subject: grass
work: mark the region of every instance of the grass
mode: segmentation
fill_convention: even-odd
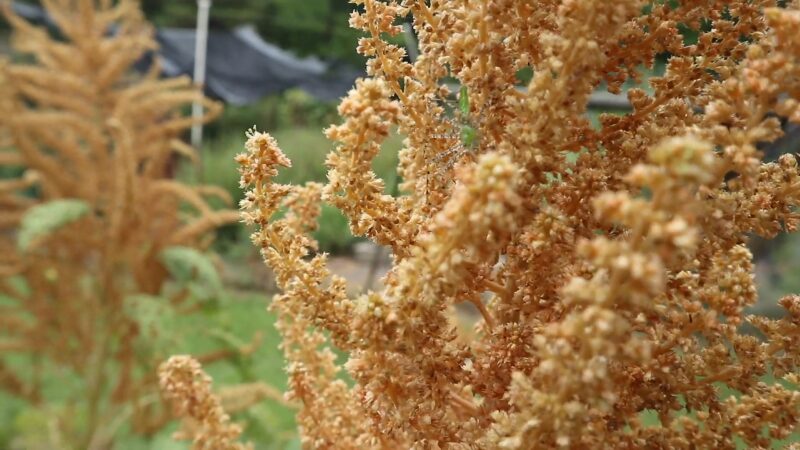
[[[215,389],[242,383],[264,382],[284,392],[286,388],[283,354],[279,348],[280,338],[274,326],[275,316],[267,310],[268,299],[265,294],[254,292],[229,293],[226,300],[210,306],[196,314],[178,318],[173,325],[177,335],[184,336],[176,343],[173,354],[186,353],[196,355],[226,347],[235,342],[248,343],[257,331],[263,334],[262,343],[254,353],[248,356],[208,364],[204,368],[213,379]],[[293,410],[271,400],[265,400],[246,411],[233,414],[233,421],[246,425],[243,439],[256,443],[258,449],[273,450],[294,449],[299,448]],[[162,431],[151,439],[144,439],[130,435],[122,448],[134,450],[156,449],[188,449],[187,443],[174,443],[171,437],[174,426]]]
[[[267,311],[268,297],[262,293],[244,292],[229,294],[226,300],[208,306],[195,315],[178,317],[168,327],[177,338],[167,350],[169,354],[201,354],[230,346],[231,341],[249,342],[256,331],[263,333],[263,342],[252,355],[208,364],[205,368],[213,378],[215,388],[243,383],[262,381],[282,391],[286,389],[286,377],[283,369],[284,361],[278,346],[280,338],[274,327],[275,316]],[[294,417],[294,411],[272,400],[266,400],[244,412],[233,414],[233,421],[246,425],[244,439],[257,443],[257,449],[278,450],[299,448]],[[48,448],[47,443],[43,442],[49,416],[47,411],[32,408],[0,391],[0,449],[21,449]],[[128,450],[165,449],[189,449],[189,444],[174,442],[171,437],[177,426],[173,423],[168,427],[149,439],[135,436],[125,427],[118,432],[117,448]],[[78,388],[64,373],[56,374],[48,384],[48,409],[57,410],[65,408],[56,399],[67,397]],[[22,439],[27,440],[23,446],[19,446]],[[41,442],[43,446],[33,446],[37,442]]]
[[[259,348],[250,356],[232,361],[224,361],[207,366],[207,369],[217,387],[235,384],[262,381],[282,391],[286,390],[286,378],[282,353],[278,347],[280,337],[274,326],[275,316],[266,310],[268,301],[265,295],[258,293],[241,293],[230,296],[229,301],[191,317],[184,326],[192,331],[187,350],[192,353],[223,346],[219,338],[215,337],[213,331],[220,332],[242,342],[248,342],[256,331],[263,333],[263,341]],[[234,420],[248,423],[245,438],[259,443],[258,449],[278,449],[297,448],[299,443],[296,439],[296,427],[294,419],[294,411],[274,401],[266,400],[245,412],[234,415]],[[216,329],[209,330],[209,325]]]

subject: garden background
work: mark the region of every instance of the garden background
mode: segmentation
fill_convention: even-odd
[[[273,317],[266,308],[275,289],[271,274],[247,236],[252,232],[240,223],[221,227],[211,250],[224,289],[194,317],[154,317],[159,328],[172,330],[170,341],[175,353],[204,353],[224,344],[242,348],[255,341],[253,350],[206,366],[218,386],[263,381],[281,391],[286,383]],[[205,128],[200,165],[184,163],[174,176],[190,184],[199,180],[223,188],[237,201],[243,197],[234,156],[242,151],[246,130],[253,126],[273,134],[295,165],[278,176],[278,182],[294,184],[326,180],[325,156],[334,145],[324,137],[322,129],[339,120],[336,110],[337,100],[322,101],[301,89],[288,89],[246,105],[226,105],[223,113]],[[243,25],[254,25],[264,40],[302,57],[312,56],[360,71],[365,61],[354,52],[359,34],[348,26],[346,19],[353,5],[341,0],[229,0],[215,2],[211,10],[211,30],[226,30]],[[335,208],[323,206],[319,229],[315,235],[322,251],[331,253],[331,270],[345,276],[354,288],[365,288],[379,282],[381,272],[387,265],[388,254],[351,236],[346,219]],[[0,449],[50,449],[57,437],[42,431],[50,429],[50,411],[65,407],[57,401],[82,382],[50,373],[48,408],[33,408],[22,401],[0,391]],[[762,303],[774,305],[781,295],[800,291],[800,278],[795,269],[800,266],[800,239],[795,235],[768,242],[753,241]],[[234,415],[234,420],[246,424],[245,437],[265,449],[299,449],[291,407],[274,398],[265,398],[253,407]],[[196,3],[191,1],[142,0],[145,15],[156,27],[189,28],[195,26]],[[174,424],[148,438],[134,435],[122,424],[115,449],[185,449],[187,444],[174,442],[170,436],[178,425]],[[373,167],[384,180],[394,179],[401,140],[395,136],[386,141]],[[0,53],[11,58],[8,24],[0,20]],[[768,149],[768,159],[775,160],[795,138],[791,133],[779,146]],[[625,112],[600,101],[590,114]],[[519,73],[521,86],[531,74]],[[0,179],[15,174],[0,173]],[[759,312],[772,313],[767,307]]]

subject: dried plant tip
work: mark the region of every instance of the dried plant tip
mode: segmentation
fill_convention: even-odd
[[[253,447],[236,442],[242,431],[239,426],[231,423],[229,417],[222,408],[220,399],[211,392],[211,379],[202,369],[199,363],[190,356],[173,356],[159,367],[159,381],[163,395],[173,404],[175,414],[180,417],[193,420],[196,426],[189,426],[189,432],[179,432],[176,438],[193,440],[193,450],[247,450]]]

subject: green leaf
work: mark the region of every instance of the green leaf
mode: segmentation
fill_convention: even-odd
[[[178,246],[166,248],[161,254],[161,259],[172,276],[178,281],[183,283],[196,295],[201,298],[206,299],[217,297],[222,290],[222,281],[212,260],[205,254],[193,248]]]
[[[464,125],[461,130],[461,139],[462,143],[465,147],[470,148],[476,142],[477,136],[477,131],[472,127],[468,125]]]
[[[469,116],[470,108],[470,104],[467,87],[463,85],[460,90],[459,101],[459,108],[462,115],[465,118]]]
[[[208,335],[221,343],[225,347],[239,350],[246,348],[252,344],[245,341],[236,335],[219,328],[207,332]],[[246,357],[238,351],[234,355],[228,362],[232,364],[238,371],[242,378],[246,380],[257,378],[253,371],[253,359],[250,357]]]
[[[146,353],[154,352],[159,353],[167,352],[171,348],[175,348],[177,335],[173,327],[176,315],[175,311],[167,298],[142,294],[137,294],[125,298],[124,309],[128,317],[134,320],[138,326],[139,332],[144,339],[137,341],[137,352]]]
[[[41,430],[48,426],[56,416],[51,409],[46,407],[41,409],[27,408],[21,410],[14,419],[13,424],[13,432],[16,436],[17,445],[22,444],[22,448],[47,448],[55,444],[54,440],[54,436],[46,436],[50,433],[41,433]]]
[[[288,450],[298,450],[302,448],[302,444],[299,438],[295,437],[287,443],[285,449]]]
[[[168,323],[174,318],[174,312],[170,304],[168,299],[157,296],[143,294],[131,295],[125,299],[124,306],[126,313],[137,322],[140,327],[141,332],[147,335],[156,333],[164,329],[163,325]]]
[[[223,344],[233,348],[241,348],[246,347],[249,343],[243,340],[237,336],[222,329],[212,329],[206,333],[210,336],[218,340]]]
[[[30,249],[36,242],[59,229],[78,220],[90,212],[90,205],[85,201],[73,199],[64,199],[47,202],[33,207],[28,210],[22,219],[17,242],[19,248],[24,251]]]

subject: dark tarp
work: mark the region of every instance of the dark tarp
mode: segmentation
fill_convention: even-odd
[[[342,64],[325,62],[315,57],[300,58],[262,39],[253,26],[243,26],[230,31],[209,31],[205,90],[208,95],[230,104],[241,105],[255,102],[267,95],[278,93],[291,88],[300,88],[321,100],[335,100],[345,95],[358,77],[365,76],[363,72]],[[157,55],[161,61],[163,74],[167,76],[194,75],[195,29],[160,28],[155,33],[160,47]],[[56,26],[41,7],[14,1],[13,9],[19,15],[33,22],[43,23],[50,27]],[[141,70],[146,70],[152,60],[152,54],[136,65]]]
[[[349,67],[326,63],[314,57],[299,58],[284,50],[263,40],[252,26],[242,26],[230,32],[210,31],[208,40],[206,84],[207,94],[237,105],[251,103],[266,95],[297,87],[322,100],[333,100],[345,95],[362,73]],[[157,39],[160,47],[159,54],[162,61],[164,73],[169,76],[193,73],[195,37],[194,29],[167,29],[157,30]]]
[[[30,21],[35,22],[46,23],[49,25],[53,24],[43,9],[37,6],[33,5],[16,2],[12,2],[12,9],[14,13]]]

